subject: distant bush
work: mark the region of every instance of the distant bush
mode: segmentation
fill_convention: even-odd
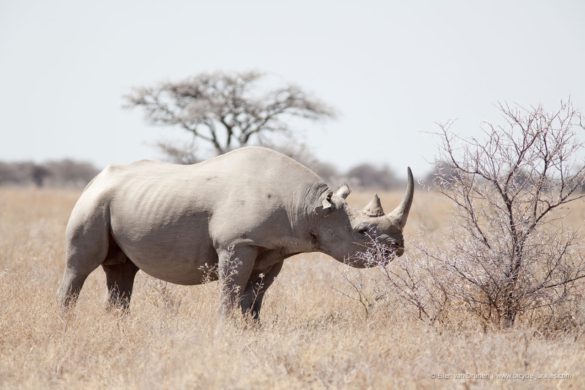
[[[307,146],[303,144],[295,145],[283,145],[265,144],[265,146],[278,151],[296,160],[310,168],[327,182],[334,186],[346,183],[352,187],[361,190],[366,189],[389,190],[397,188],[402,188],[404,184],[403,180],[398,179],[392,169],[386,165],[379,166],[368,163],[361,163],[347,170],[345,173],[341,172],[332,164],[321,160],[313,154]]]
[[[9,162],[0,162],[0,186],[5,185],[47,187],[70,187],[79,188],[85,186],[99,171],[95,166],[88,162],[66,159],[36,163],[31,161]],[[397,178],[392,169],[386,165],[378,166],[368,163],[361,163],[344,172],[340,172],[334,164],[320,160],[305,144],[285,145],[264,144],[263,146],[276,150],[298,161],[315,172],[326,182],[334,186],[345,183],[356,189],[367,189],[390,190],[404,186],[403,180]],[[200,161],[194,148],[185,148],[181,145],[162,141],[156,146],[165,149],[165,155],[170,162],[181,164],[192,164]]]
[[[68,159],[62,159],[38,164],[30,161],[18,162],[0,162],[0,185],[32,186],[41,187],[45,186],[58,187],[83,187],[98,173],[98,169],[90,163]]]
[[[350,186],[356,187],[360,189],[373,188],[384,190],[389,190],[401,187],[402,183],[396,176],[392,170],[387,165],[380,166],[376,166],[369,163],[362,163],[351,168],[346,172],[345,176]]]
[[[314,155],[306,145],[302,143],[298,144],[277,144],[264,142],[262,146],[275,150],[292,158],[311,169],[327,182],[331,184],[337,184],[339,180],[340,175],[336,167],[330,163],[322,161]]]

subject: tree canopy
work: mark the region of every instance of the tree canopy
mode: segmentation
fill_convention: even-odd
[[[125,98],[127,108],[141,107],[150,123],[157,125],[177,126],[190,133],[196,141],[202,141],[211,145],[217,154],[221,154],[233,148],[248,145],[254,137],[259,137],[264,133],[290,131],[290,125],[287,120],[293,117],[314,120],[334,117],[334,111],[318,99],[311,97],[299,87],[290,84],[262,91],[259,84],[264,77],[263,73],[249,71],[240,73],[225,73],[221,72],[203,73],[179,82],[164,82],[155,86],[134,88]]]

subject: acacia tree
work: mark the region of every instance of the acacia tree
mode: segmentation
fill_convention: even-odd
[[[317,99],[311,97],[297,86],[287,85],[260,92],[259,83],[263,79],[263,74],[256,72],[229,73],[216,72],[200,74],[182,81],[161,83],[153,87],[141,87],[133,89],[129,95],[125,96],[126,107],[142,107],[147,120],[156,125],[178,126],[192,135],[195,142],[202,141],[211,145],[217,154],[221,154],[233,148],[246,145],[263,134],[273,132],[284,132],[290,130],[286,120],[294,117],[315,120],[334,116],[334,111]],[[163,143],[159,143],[160,148],[170,154],[177,154],[177,149]],[[180,159],[185,160],[184,153]]]
[[[557,111],[548,114],[541,106],[530,109],[514,108],[504,104],[499,107],[505,121],[502,126],[485,123],[483,139],[459,139],[452,134],[448,125],[441,126],[442,160],[448,162],[451,174],[448,179],[438,176],[438,189],[454,203],[460,228],[455,228],[449,253],[426,253],[431,257],[443,263],[458,281],[452,285],[452,293],[485,319],[504,327],[512,327],[518,315],[542,308],[554,311],[556,305],[567,299],[577,280],[585,277],[583,252],[575,231],[568,230],[557,217],[562,216],[561,207],[585,196],[580,190],[585,180],[584,148],[578,139],[577,131],[583,129],[580,114],[568,103],[562,103]]]

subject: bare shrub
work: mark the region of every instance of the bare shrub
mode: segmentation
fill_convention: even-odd
[[[563,225],[562,206],[584,196],[579,191],[585,181],[585,165],[583,161],[583,145],[577,140],[577,130],[583,128],[580,114],[568,103],[562,103],[557,111],[548,114],[541,106],[527,109],[505,105],[499,107],[504,119],[504,125],[484,124],[484,139],[459,139],[450,132],[450,124],[441,126],[442,152],[441,159],[450,165],[453,173],[448,180],[443,176],[436,177],[438,189],[455,205],[455,224],[446,250],[440,251],[429,249],[425,251],[427,257],[445,266],[457,281],[450,286],[450,294],[465,304],[467,308],[485,320],[502,327],[512,327],[519,315],[533,316],[536,311],[554,316],[556,307],[574,298],[576,281],[585,277],[583,250],[575,229]]]
[[[446,318],[448,314],[451,302],[449,293],[450,281],[450,275],[446,273],[440,268],[427,259],[418,259],[411,256],[404,256],[406,257],[397,261],[393,267],[384,267],[381,269],[383,273],[387,293],[391,291],[399,296],[402,301],[416,309],[415,313],[418,319],[434,324],[436,322],[443,322]]]
[[[557,111],[548,114],[542,107],[528,109],[499,106],[506,123],[501,126],[486,123],[484,129],[485,139],[460,139],[452,134],[448,125],[441,126],[442,154],[434,180],[441,194],[453,204],[454,218],[443,222],[452,227],[438,242],[418,240],[404,256],[388,265],[378,244],[374,242],[361,255],[372,264],[379,264],[377,276],[345,272],[343,278],[349,288],[344,294],[361,305],[367,317],[375,306],[393,297],[414,310],[416,317],[429,323],[444,322],[462,317],[456,312],[466,311],[474,315],[485,328],[510,328],[521,318],[526,325],[551,333],[583,328],[582,290],[577,283],[585,277],[584,248],[578,226],[563,223],[568,204],[585,196],[580,190],[585,181],[584,149],[578,138],[577,131],[583,128],[580,114],[568,103],[563,103]]]
[[[342,295],[359,303],[364,310],[365,318],[369,317],[371,311],[377,307],[381,307],[385,310],[395,310],[395,302],[413,309],[412,314],[418,319],[431,324],[444,321],[447,317],[451,301],[449,291],[449,287],[452,280],[450,274],[445,272],[444,268],[427,258],[421,257],[417,248],[421,243],[416,243],[411,252],[398,259],[389,259],[386,255],[389,248],[376,240],[372,239],[366,249],[357,255],[360,261],[375,267],[377,273],[367,275],[363,272],[346,267],[342,271],[343,280],[349,288],[349,292],[339,291]]]

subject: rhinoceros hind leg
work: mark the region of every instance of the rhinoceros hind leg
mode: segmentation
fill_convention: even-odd
[[[63,316],[74,306],[85,281],[91,272],[97,268],[103,259],[103,251],[98,248],[93,248],[89,251],[81,250],[77,247],[70,248],[67,263],[58,292],[58,297],[61,313]]]
[[[74,306],[85,281],[89,273],[79,273],[75,270],[69,267],[65,270],[58,293],[58,297],[61,314],[63,316]]]
[[[106,275],[106,280],[108,292],[107,301],[107,309],[119,308],[126,310],[129,308],[135,276],[139,269],[120,251],[118,255],[113,259],[109,256],[102,265]]]
[[[67,234],[68,240],[66,246],[67,259],[64,273],[58,293],[59,302],[62,315],[75,305],[78,296],[87,277],[103,262],[107,255],[110,242],[107,228],[104,223],[103,219],[100,215],[83,218],[78,218],[73,213],[67,229]]]

